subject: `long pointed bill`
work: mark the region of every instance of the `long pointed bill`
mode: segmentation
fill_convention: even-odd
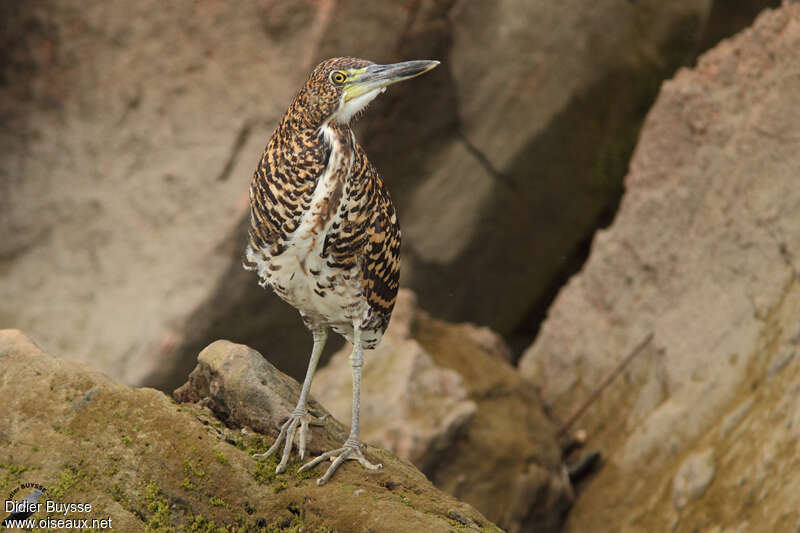
[[[385,65],[375,64],[363,69],[363,73],[344,86],[345,103],[374,90],[384,88],[395,83],[413,78],[431,70],[440,64],[438,60],[417,60]]]

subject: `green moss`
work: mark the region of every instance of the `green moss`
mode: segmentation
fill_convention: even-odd
[[[264,529],[259,529],[256,531],[264,531],[267,533],[299,533],[303,532],[324,533],[338,533],[337,530],[324,526],[319,527],[312,529],[299,519],[295,518],[287,522],[278,522],[271,524]]]
[[[19,482],[22,473],[28,471],[37,469],[37,467],[31,466],[18,465],[8,462],[10,463],[0,463],[0,469],[5,471],[1,477],[0,475],[0,488],[5,492],[6,489],[13,489]]]
[[[229,507],[221,498],[212,495],[209,499],[209,502],[211,506],[218,507]]]
[[[266,533],[299,533],[307,530],[298,519],[295,518],[289,521],[277,522],[269,525],[266,529]]]
[[[273,456],[265,458],[258,458],[255,462],[255,467],[252,473],[253,477],[258,484],[264,485],[268,485],[274,482],[277,476],[275,472],[277,465],[277,459]]]
[[[127,499],[122,489],[118,483],[115,483],[112,487],[110,492],[111,498],[120,503],[126,503]]]
[[[64,500],[64,496],[74,487],[79,484],[84,476],[75,465],[66,465],[59,473],[59,478],[54,487],[46,492],[51,500],[59,502]]]
[[[295,502],[290,502],[290,503],[287,507],[288,510],[293,514],[297,516],[301,515],[301,510],[297,503]]]
[[[276,493],[285,490],[290,486],[290,482],[293,482],[295,486],[299,486],[303,481],[317,477],[318,473],[313,470],[302,472],[298,472],[302,465],[298,463],[290,464],[284,473],[276,474],[275,472],[278,462],[276,457],[273,455],[266,458],[255,458],[255,467],[251,472],[254,479],[258,484],[271,486]]]
[[[63,435],[70,436],[74,436],[74,432],[72,429],[68,428],[64,428],[62,427],[58,424],[52,424],[51,426],[56,433]]]
[[[196,463],[187,458],[183,462],[184,475],[191,476],[202,478],[205,478],[206,474],[202,467],[202,459],[197,459]]]
[[[300,481],[301,481],[319,477],[319,473],[312,469],[301,472],[298,470],[304,465],[297,463],[289,466],[287,470],[291,476]]]
[[[273,488],[275,493],[277,493],[282,491],[288,488],[288,484],[287,484],[285,479],[277,479],[273,484]]]
[[[130,445],[132,441],[131,438],[126,435],[122,435],[122,441],[126,446]]]
[[[194,490],[203,483],[207,475],[206,471],[202,468],[202,459],[197,459],[196,462],[186,458],[183,462],[183,469],[185,476],[180,485],[183,488],[187,490]]]
[[[149,533],[169,533],[175,531],[171,518],[170,506],[160,487],[155,482],[151,481],[145,488],[143,497],[147,508],[151,515],[146,525],[146,531]]]
[[[228,464],[228,460],[224,454],[220,451],[218,450],[214,450],[214,455],[217,461],[221,464],[226,465]]]
[[[300,531],[311,531],[301,523],[292,521],[291,527],[287,528],[276,525],[268,525],[264,519],[257,519],[238,517],[231,520],[225,525],[219,525],[215,521],[200,514],[194,514],[183,511],[173,511],[170,501],[155,481],[150,483],[144,488],[143,499],[149,515],[146,519],[146,524],[145,528],[148,533],[227,533],[231,532],[242,533],[260,533]],[[216,507],[222,506],[231,507],[219,498],[212,496],[210,500],[211,505]],[[248,514],[255,512],[254,507]]]
[[[187,533],[226,533],[230,530],[218,525],[213,521],[199,515],[195,515],[183,525],[182,530]]]
[[[271,446],[265,438],[260,436],[251,436],[246,438],[244,437],[235,439],[235,446],[239,449],[244,451],[250,455],[266,452]]]
[[[467,525],[457,520],[447,517],[447,519],[453,529],[458,532],[466,532],[475,533],[477,524],[474,523]],[[479,526],[479,531],[482,533],[503,533],[503,530],[497,527],[493,525],[483,525]]]

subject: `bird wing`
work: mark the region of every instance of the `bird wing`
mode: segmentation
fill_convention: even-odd
[[[396,300],[399,284],[400,256],[401,235],[396,213],[388,192],[376,171],[372,169],[374,177],[374,192],[371,196],[373,207],[367,210],[370,216],[365,229],[365,242],[361,273],[365,297],[371,309],[385,320],[383,327],[387,325]]]
[[[324,171],[330,156],[330,148],[311,136],[283,139],[279,128],[272,136],[253,177],[250,190],[251,215],[250,242],[255,249],[266,251],[275,256],[283,252],[288,235],[298,228],[304,212],[310,203],[318,178]]]

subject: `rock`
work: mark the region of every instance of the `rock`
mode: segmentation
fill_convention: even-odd
[[[279,429],[294,409],[300,394],[300,383],[282,373],[256,351],[244,345],[218,340],[207,347],[198,355],[198,363],[185,384],[174,392],[173,396],[177,401],[197,403],[210,409],[219,420],[229,427],[240,428],[244,427],[251,428],[259,433],[277,436]],[[347,437],[347,430],[335,419],[330,419],[326,424],[327,432],[312,432],[308,446],[309,454],[319,454],[324,447],[338,447]],[[311,409],[322,416],[330,415],[312,396],[308,401]],[[327,440],[320,442],[323,435]]]
[[[0,269],[6,282],[0,285],[0,321],[32,332],[46,347],[92,363],[116,379],[172,390],[194,366],[197,353],[214,338],[232,338],[268,352],[278,367],[301,379],[312,341],[294,311],[268,292],[257,289],[254,276],[239,267],[246,234],[247,186],[266,139],[310,68],[320,58],[348,53],[386,62],[412,57],[437,57],[442,67],[404,87],[393,88],[365,117],[362,139],[393,193],[405,231],[404,282],[417,290],[426,308],[441,316],[477,322],[507,334],[543,305],[565,268],[617,200],[625,165],[643,115],[661,80],[693,55],[709,12],[711,0],[535,3],[519,0],[492,2],[440,0],[425,2],[239,2],[232,8],[212,3],[139,1],[135,6],[92,0],[18,2],[4,10],[0,145]]]
[[[775,354],[769,363],[767,370],[767,378],[768,380],[774,377],[786,367],[792,360],[796,356],[797,348],[793,346],[785,346],[782,350]]]
[[[754,403],[753,397],[745,400],[725,417],[720,428],[720,437],[725,438],[738,427],[740,423],[749,415],[752,410]]]
[[[53,519],[111,519],[112,528],[119,531],[174,530],[276,531],[280,530],[335,531],[372,530],[406,532],[410,526],[421,531],[449,532],[461,527],[482,531],[500,531],[476,510],[435,489],[416,468],[381,449],[368,448],[367,454],[380,459],[385,469],[368,473],[355,466],[344,465],[327,485],[319,488],[313,479],[320,474],[298,475],[295,464],[284,474],[274,475],[275,460],[255,460],[250,454],[266,449],[268,441],[254,432],[224,426],[207,407],[195,404],[178,404],[157,390],[120,385],[84,364],[51,357],[19,331],[0,330],[0,394],[5,400],[0,415],[0,490],[5,496],[24,483],[37,483],[46,487],[43,498],[59,503],[90,503],[91,513],[49,513]],[[267,421],[290,400],[280,395],[294,393],[297,384],[259,364],[260,356],[246,347],[219,341],[206,350],[199,368],[180,396],[196,398],[228,415],[226,421],[234,426],[238,416],[264,416]],[[255,372],[268,371],[259,397]],[[250,407],[225,404],[232,401],[255,403]],[[48,517],[44,511],[32,515],[36,520]],[[324,431],[331,432],[341,427],[335,422]],[[241,384],[245,390],[230,389]]]
[[[245,236],[241,223],[247,212],[247,186],[266,139],[310,66],[297,59],[315,46],[287,20],[288,37],[278,42],[265,33],[261,23],[271,15],[255,1],[228,7],[180,2],[167,6],[149,0],[129,6],[98,1],[24,3],[2,11],[10,27],[20,32],[4,50],[3,80],[0,110],[3,114],[0,201],[0,232],[7,236],[0,244],[0,268],[6,281],[0,287],[0,322],[29,330],[49,349],[91,362],[109,375],[133,384],[181,384],[207,339],[181,361],[182,346],[194,343],[204,319],[193,314],[208,302],[233,262],[240,262]],[[281,332],[281,321],[271,316],[281,303],[264,291],[251,290],[263,313],[257,328]],[[294,338],[282,332],[271,337],[290,344],[304,338],[300,325]],[[273,345],[273,353],[281,354],[280,346]],[[249,326],[240,319],[240,332]]]
[[[479,326],[469,323],[462,323],[460,326],[465,336],[469,338],[471,342],[479,345],[487,354],[498,357],[508,363],[513,363],[515,358],[514,354],[504,340],[502,336],[485,326]]]
[[[714,454],[714,449],[709,449],[699,452],[693,452],[680,467],[673,480],[673,489],[672,496],[673,504],[677,510],[683,509],[687,504],[696,500],[704,494],[713,480],[715,475]]]
[[[571,487],[562,474],[561,453],[553,425],[543,412],[535,389],[524,381],[505,360],[506,347],[485,340],[497,338],[483,330],[476,338],[474,326],[467,324],[456,325],[437,320],[418,308],[413,292],[401,290],[393,319],[379,348],[366,352],[362,388],[362,407],[360,425],[363,439],[409,459],[440,488],[476,506],[489,518],[509,531],[556,531],[571,500]],[[351,370],[348,362],[349,348],[344,348],[333,356],[329,364],[317,373],[312,389],[337,418],[349,419],[351,406]]]
[[[694,530],[717,524],[735,524],[746,506],[752,531],[776,531],[796,520],[796,505],[785,495],[799,491],[793,454],[783,445],[797,429],[796,400],[789,392],[798,378],[796,357],[789,357],[800,314],[800,189],[796,126],[800,119],[800,70],[795,57],[800,44],[800,4],[786,3],[780,9],[763,13],[752,27],[703,56],[693,70],[684,69],[664,86],[645,123],[626,181],[626,193],[613,226],[597,235],[587,265],[561,290],[535,342],[522,357],[521,374],[539,385],[546,403],[556,418],[566,419],[627,352],[651,331],[654,339],[577,423],[590,434],[589,446],[603,449],[608,463],[578,500],[568,520],[567,531],[585,531],[602,522],[609,531]],[[711,447],[717,450],[715,479],[700,503],[688,503],[678,516],[663,496],[685,456]]]
[[[389,101],[390,113],[367,123],[368,152],[392,184],[407,245],[404,260],[404,282],[418,294],[423,307],[436,316],[450,320],[478,322],[505,334],[521,326],[535,328],[537,319],[528,316],[550,298],[550,293],[604,215],[617,203],[626,162],[645,110],[662,79],[670,74],[698,43],[712,3],[707,0],[684,0],[680,2],[535,2],[508,0],[497,2],[453,2],[439,22],[450,29],[442,56],[447,79],[427,86],[428,94],[406,86],[404,97]],[[414,105],[421,120],[392,123]],[[448,121],[427,118],[442,114]]]

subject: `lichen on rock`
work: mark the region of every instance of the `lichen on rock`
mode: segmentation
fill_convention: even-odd
[[[226,373],[235,368],[254,376],[264,366],[247,367],[264,359],[242,346],[220,340],[205,352],[212,359],[229,362],[219,368],[212,389],[220,393],[219,383],[236,385],[213,399],[201,388],[183,387],[184,398],[194,397],[198,403],[179,403],[157,390],[124,386],[83,364],[50,356],[18,330],[0,330],[0,395],[4,400],[0,418],[0,493],[7,494],[22,483],[39,483],[47,488],[44,497],[63,503],[91,503],[92,511],[84,516],[69,514],[58,518],[112,518],[113,529],[120,531],[311,531],[344,532],[363,528],[390,532],[474,530],[500,531],[475,509],[436,489],[415,467],[383,450],[369,446],[366,453],[384,463],[384,470],[373,473],[343,466],[327,486],[318,487],[314,479],[319,472],[298,475],[295,464],[283,474],[274,474],[275,459],[254,459],[251,454],[265,450],[273,439],[240,424],[239,413],[249,412],[253,421],[271,408],[275,417],[265,416],[264,421],[279,420],[281,409],[294,400],[278,394],[298,388],[288,377],[266,371],[261,377],[273,385],[248,389],[240,378]],[[332,438],[338,435],[341,425],[331,420],[323,432]],[[225,424],[213,413],[228,412]],[[260,428],[269,434],[277,429],[265,425]],[[453,517],[467,517],[468,527]],[[193,374],[210,376],[208,369]],[[47,518],[43,511],[33,518]]]

